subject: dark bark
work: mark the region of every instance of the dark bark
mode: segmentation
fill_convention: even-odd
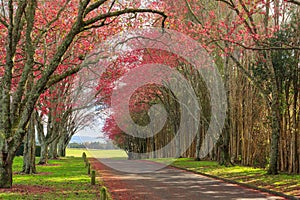
[[[7,162],[0,164],[0,188],[11,188],[12,186],[12,162]]]
[[[59,137],[59,130],[58,132],[59,127],[52,123],[52,116],[50,112],[49,112],[47,124],[47,132],[45,136],[43,123],[41,117],[36,113],[37,128],[38,136],[39,141],[41,146],[41,154],[39,163],[40,165],[47,164],[48,162],[49,156],[54,156],[49,148],[52,143]],[[57,152],[56,155],[57,157]]]
[[[47,164],[48,158],[48,145],[46,141],[46,138],[44,134],[44,128],[41,117],[36,111],[34,114],[34,116],[36,120],[38,138],[41,148],[40,156],[40,160],[38,164],[42,165],[43,164]]]
[[[35,158],[36,145],[35,136],[35,131],[34,120],[33,117],[30,121],[29,128],[27,133],[25,137],[24,143],[23,162],[23,170],[22,172],[26,174],[32,174],[36,173]]]
[[[58,156],[61,157],[65,157],[66,155],[66,149],[67,145],[66,145],[62,142],[59,141],[58,144]]]
[[[222,140],[220,148],[221,152],[221,159],[219,163],[226,166],[233,165],[232,161],[231,163],[229,144],[230,146],[230,116],[228,110],[227,111],[227,116],[224,129],[223,132],[223,136],[219,138]],[[228,96],[227,97],[228,99]]]
[[[7,147],[5,143],[5,138],[4,134],[0,132],[0,169],[0,188],[10,188],[12,185],[12,165],[9,165],[9,163],[7,163],[7,156],[8,152],[7,151]]]
[[[61,157],[65,157],[66,155],[66,149],[73,135],[75,134],[76,130],[74,126],[74,123],[70,123],[68,128],[72,130],[68,130],[70,131],[69,133],[67,129],[66,128],[63,132],[61,137],[59,138],[57,146],[58,156]]]
[[[157,158],[157,157],[156,153],[157,155],[156,150],[155,136],[154,135],[152,139],[151,137],[152,149],[152,156],[153,158]]]
[[[220,165],[224,165],[226,166],[233,165],[232,161],[231,163],[229,148],[230,138],[229,132],[229,128],[225,128],[224,132],[222,137],[220,137],[220,140],[223,140],[218,144],[220,144],[219,149],[220,147],[220,155],[221,153],[219,160],[220,158],[219,163]]]
[[[58,141],[57,148],[57,152],[59,157],[65,157],[66,155],[66,149],[68,142],[66,145],[65,140],[66,136],[64,135],[60,137]]]
[[[16,152],[18,148],[21,144],[21,142],[15,141],[15,143],[9,142],[11,143],[7,143],[7,140],[5,140],[5,135],[0,132],[0,188],[11,188],[12,184],[12,168],[13,160],[15,156]]]
[[[201,144],[202,140],[201,142],[201,133],[202,129],[201,129],[202,127],[200,126],[204,126],[204,124],[202,120],[201,120],[199,124],[198,133],[197,131],[196,140],[196,145],[195,149],[196,147],[195,156],[195,161],[199,161],[201,160],[200,156]]]
[[[175,155],[176,158],[181,158],[182,157],[181,152],[181,145],[180,147],[181,143],[180,134],[177,134],[175,141],[176,154]]]
[[[57,149],[58,141],[59,138],[55,139],[49,146],[50,146],[49,151],[49,158],[52,159],[57,159],[58,157]]]
[[[47,143],[43,143],[42,145],[41,143],[41,151],[40,160],[38,164],[41,165],[47,164],[48,163],[48,159],[49,145]]]
[[[278,165],[279,147],[280,128],[279,109],[278,102],[277,98],[275,98],[272,103],[271,107],[272,111],[272,131],[271,140],[270,159],[270,164],[268,170],[268,174],[272,174],[274,175],[278,174]]]
[[[220,148],[221,152],[221,157],[219,163],[222,165],[229,166],[227,165],[232,165],[232,163],[230,157],[229,147],[230,143],[230,128],[231,124],[230,107],[230,103],[226,111],[226,115],[225,126],[223,131],[223,135],[220,139],[222,140],[221,143],[222,144]],[[226,57],[224,69],[225,73],[223,74],[225,75],[224,80],[226,92],[227,104],[230,102],[229,95],[230,97],[229,78],[229,68],[230,66],[229,61],[229,57]],[[229,44],[225,43],[225,46],[228,47],[228,45]]]

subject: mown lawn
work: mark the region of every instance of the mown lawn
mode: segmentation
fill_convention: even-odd
[[[67,154],[68,157],[57,160],[50,160],[49,165],[43,166],[37,165],[38,174],[32,175],[26,175],[18,174],[22,168],[22,157],[16,157],[14,161],[13,168],[14,173],[13,180],[13,187],[18,190],[5,191],[1,190],[0,193],[0,199],[9,199],[13,200],[20,199],[69,199],[99,199],[100,197],[101,180],[98,178],[95,186],[90,185],[91,180],[89,175],[87,175],[87,169],[81,156],[83,151],[84,151],[89,155],[87,150],[77,150],[68,149]],[[112,152],[102,152],[103,155],[108,155]],[[119,155],[115,151],[115,155]]]
[[[241,166],[235,166],[227,167],[218,165],[218,163],[213,161],[195,161],[190,158],[184,158],[176,159],[168,158],[166,159],[152,159],[153,161],[166,163],[167,162],[174,162],[170,165],[177,167],[197,172],[201,172],[207,174],[212,175],[246,184],[275,191],[284,193],[290,195],[300,197],[300,174],[294,175],[286,174],[282,173],[278,175],[267,175],[265,169]]]

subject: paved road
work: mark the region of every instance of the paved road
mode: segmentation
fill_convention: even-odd
[[[225,182],[189,172],[170,167],[166,167],[160,170],[151,173],[151,169],[156,169],[160,164],[144,161],[113,160],[109,159],[106,159],[101,161],[112,168],[117,169],[125,169],[126,173],[118,171],[105,167],[106,172],[102,169],[99,173],[110,173],[103,176],[105,183],[110,181],[115,184],[114,188],[109,188],[116,200],[117,199],[148,199],[155,200],[153,199],[166,200],[176,200],[178,199],[183,200],[187,199],[194,200],[230,199],[235,200],[262,200],[266,199],[270,200],[279,199],[285,199],[281,197],[277,197],[272,195]],[[128,171],[132,171],[141,172],[141,168],[146,173],[128,173]],[[124,195],[127,191],[132,196]]]

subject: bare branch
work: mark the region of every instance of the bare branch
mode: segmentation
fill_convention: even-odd
[[[300,1],[292,0],[287,0],[287,2],[294,4],[298,6],[300,6]]]
[[[108,0],[101,0],[99,1],[98,1],[94,3],[85,9],[84,13],[83,14],[83,18],[87,16],[85,15],[87,15],[92,11],[98,8],[104,3]]]
[[[231,8],[234,8],[234,5],[232,1],[230,2],[229,2],[225,0],[215,0],[218,2],[222,2],[226,4]]]
[[[2,16],[0,16],[0,23],[2,23],[7,29],[9,25],[8,24]]]
[[[7,19],[6,14],[6,10],[4,5],[4,1],[2,0],[1,1],[1,5],[3,16],[0,17],[3,17],[6,22]]]
[[[41,39],[43,35],[49,31],[52,24],[57,21],[60,17],[63,11],[64,11],[71,0],[67,0],[66,2],[58,12],[55,18],[51,20],[51,21],[47,23],[45,27],[41,32],[36,38],[34,43],[36,44],[34,45],[37,45]]]
[[[87,27],[83,29],[82,30],[82,31],[91,30],[89,29],[99,28],[105,26],[107,26],[115,22],[117,18],[116,16],[114,19],[107,23],[105,23],[107,18],[103,20],[100,24],[96,25],[92,25]]]
[[[162,26],[164,29],[164,23],[167,17],[167,16],[164,12],[155,10],[153,9],[145,9],[129,8],[125,8],[125,9],[118,11],[107,13],[103,14],[93,18],[86,21],[84,21],[84,25],[87,26],[88,26],[95,23],[99,21],[107,18],[119,16],[125,14],[134,13],[152,13],[161,15],[163,18]]]
[[[286,46],[279,46],[281,45],[275,46],[269,46],[269,45],[265,47],[263,46],[247,46],[241,43],[230,40],[222,39],[224,38],[218,38],[220,39],[215,39],[210,41],[208,44],[213,43],[220,41],[228,42],[232,44],[234,44],[241,47],[246,50],[256,51],[271,50],[279,51],[282,50],[300,50],[300,46],[288,46],[287,44],[283,44]]]
[[[13,24],[10,25],[13,26],[12,35],[13,33],[12,49],[15,54],[15,50],[21,35],[20,32],[24,23],[22,22],[22,18],[25,12],[26,7],[27,5],[27,1],[23,0],[24,1],[20,1],[20,3],[16,11],[16,13],[13,19]]]
[[[60,75],[55,75],[49,80],[45,89],[46,90],[55,84],[65,79],[65,78],[77,73],[79,70],[80,72],[81,66],[82,65],[78,65],[78,66],[74,68],[67,71]]]
[[[191,6],[187,0],[185,0],[187,6],[189,11],[197,22],[198,23],[203,27],[203,24],[202,23],[193,11],[191,7]]]
[[[254,33],[257,33],[257,29],[253,18],[245,4],[245,3],[242,2],[242,0],[239,0],[239,1],[247,15],[253,28]]]

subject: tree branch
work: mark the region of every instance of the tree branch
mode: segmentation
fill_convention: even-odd
[[[28,7],[26,10],[26,16],[27,26],[25,35],[26,41],[25,48],[26,56],[27,60],[26,60],[24,69],[23,71],[14,96],[12,104],[12,123],[17,118],[19,114],[18,109],[20,109],[19,105],[21,104],[23,94],[24,94],[26,82],[27,82],[28,78],[33,78],[29,76],[28,76],[34,64],[34,56],[35,50],[32,43],[32,38],[31,34],[33,30],[34,24],[35,13],[37,4],[35,0],[32,0],[28,2]]]
[[[62,13],[65,9],[67,5],[68,5],[71,0],[67,0],[65,4],[63,6],[58,12],[55,18],[51,20],[51,21],[47,23],[45,27],[41,32],[36,38],[34,43],[35,45],[36,46],[39,42],[43,35],[49,31],[52,24],[57,21],[60,17]]]
[[[163,27],[164,29],[164,23],[167,17],[167,16],[164,12],[151,9],[145,9],[129,8],[125,8],[125,9],[118,11],[107,13],[103,14],[88,20],[84,21],[84,25],[87,26],[88,26],[95,23],[99,21],[107,18],[119,16],[125,14],[134,13],[151,13],[158,14],[162,16],[163,16],[162,28]]]
[[[300,6],[300,2],[295,0],[287,0],[288,3],[290,3],[294,4],[298,6]]]
[[[228,54],[228,55],[231,59],[242,72],[254,86],[258,88],[260,92],[267,102],[271,102],[271,101],[265,89],[263,89],[259,83],[259,81],[248,72],[242,65],[232,54]],[[224,48],[218,43],[216,41],[215,44],[224,52],[225,52]]]
[[[0,16],[0,23],[2,23],[7,29],[9,25],[8,24],[5,20],[5,18],[4,20],[2,16]]]
[[[94,3],[86,8],[83,14],[83,18],[87,16],[90,12],[96,9],[101,6],[101,5],[107,1],[108,0],[101,0],[99,1],[98,1]]]
[[[202,29],[203,28],[203,24],[202,23],[193,11],[191,7],[191,6],[187,0],[185,0],[187,6],[189,11],[197,22],[201,25]]]
[[[288,46],[285,44],[287,46],[282,46],[282,44],[277,46],[266,46],[268,47],[260,46],[257,47],[247,46],[238,42],[232,41],[233,40],[228,40],[220,38],[219,39],[215,39],[210,41],[208,44],[213,43],[220,41],[228,42],[232,44],[234,44],[241,47],[246,50],[256,51],[271,50],[279,51],[282,50],[300,50],[300,46]]]
[[[51,77],[46,86],[45,89],[46,90],[55,84],[63,80],[69,76],[70,76],[77,73],[81,69],[81,65],[78,65],[78,66],[74,68],[67,71],[60,75],[55,75],[52,77]]]

